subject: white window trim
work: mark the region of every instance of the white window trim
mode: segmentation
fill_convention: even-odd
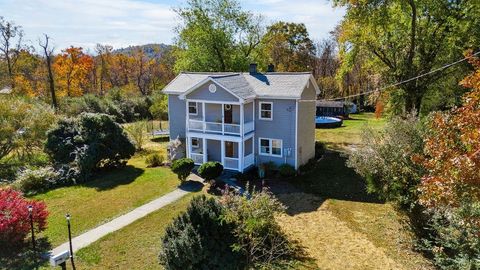
[[[198,115],[198,102],[190,101],[188,101],[187,104],[189,115]],[[195,109],[196,113],[190,113],[189,107],[190,109],[190,103],[194,103],[195,105]]]
[[[271,120],[269,121],[273,120],[273,102],[259,102],[259,119],[262,120]],[[269,104],[271,105],[271,109],[270,112],[271,112],[270,116],[271,116],[270,118],[266,118],[262,117],[262,105],[264,104]]]
[[[280,157],[280,159],[283,155],[283,141],[282,139],[278,139],[266,138],[259,137],[258,140],[258,154],[263,156]],[[261,148],[262,148],[261,144],[261,140],[267,140],[269,141],[270,153],[262,153]],[[280,141],[280,153],[279,155],[275,154],[273,154],[273,140],[277,140]]]
[[[194,148],[198,148],[200,147],[199,142],[200,144],[200,138],[192,137],[191,138],[191,147]],[[193,141],[194,140],[198,141],[197,142],[197,144],[194,144]]]

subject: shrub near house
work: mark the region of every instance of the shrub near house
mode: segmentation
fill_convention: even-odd
[[[176,174],[181,181],[185,181],[188,176],[191,172],[194,167],[194,162],[192,159],[188,158],[182,158],[180,159],[174,160],[171,167],[172,171]]]
[[[199,167],[198,172],[201,177],[208,181],[210,180],[214,180],[216,178],[220,176],[223,170],[223,165],[219,162],[206,162]]]
[[[126,160],[132,156],[135,152],[135,147],[119,124],[116,123],[111,116],[104,114],[83,113],[77,118],[68,118],[59,121],[56,127],[49,131],[47,135],[47,141],[45,147],[46,152],[50,155],[55,162],[59,164],[69,164],[77,173],[75,181],[86,181],[90,174],[96,169],[100,168],[117,167],[126,164]]]

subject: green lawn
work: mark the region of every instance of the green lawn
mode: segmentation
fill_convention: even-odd
[[[181,212],[185,210],[190,200],[194,194],[190,194],[175,202],[143,218],[120,230],[110,234],[102,238],[91,245],[78,251],[76,255],[76,265],[78,269],[162,269],[158,261],[158,256],[160,249],[160,240],[167,225]]]
[[[33,197],[45,202],[50,213],[48,220],[48,228],[42,235],[47,236],[53,247],[68,240],[66,230],[65,214],[70,213],[72,217],[72,232],[74,236],[95,227],[173,190],[178,186],[179,180],[167,167],[151,168],[146,168],[144,161],[145,155],[139,154],[129,160],[127,167],[109,172],[103,173],[87,183],[79,185],[55,189]],[[160,151],[161,144],[156,143]]]
[[[304,246],[308,254],[321,269],[432,269],[431,263],[420,254],[413,251],[414,238],[407,225],[407,218],[401,213],[396,211],[394,206],[380,201],[374,195],[366,193],[365,180],[345,165],[351,144],[361,148],[360,136],[364,128],[368,126],[380,131],[387,121],[383,119],[375,119],[374,115],[370,113],[351,115],[353,119],[344,121],[343,127],[332,129],[316,129],[316,139],[327,144],[327,151],[314,170],[302,176],[297,177],[292,183],[300,190],[278,195],[279,199],[288,207],[287,214],[278,219],[281,225],[290,236]]]
[[[376,119],[374,113],[362,113],[360,114],[351,114],[349,120],[344,120],[342,127],[330,129],[316,129],[316,139],[319,141],[325,142],[327,145],[333,148],[345,146],[351,144],[361,144],[361,134],[363,128],[368,127],[379,130],[385,125],[386,121],[384,118]]]

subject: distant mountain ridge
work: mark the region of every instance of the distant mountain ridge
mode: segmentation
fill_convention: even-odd
[[[114,55],[115,54],[120,54],[133,55],[134,52],[140,48],[141,48],[146,55],[150,58],[161,58],[164,53],[172,49],[174,47],[171,45],[169,45],[161,43],[159,44],[153,43],[151,44],[139,45],[133,46],[129,46],[125,48],[121,48],[113,50]]]

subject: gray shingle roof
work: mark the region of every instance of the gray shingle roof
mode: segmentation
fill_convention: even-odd
[[[299,98],[311,77],[310,73],[296,72],[298,73],[276,72],[263,74],[259,73],[252,75],[249,73],[197,73],[185,72],[180,74],[171,82],[165,87],[163,91],[170,94],[180,94],[184,93],[199,83],[209,78],[218,83],[237,95],[243,98],[259,97],[292,98]]]

